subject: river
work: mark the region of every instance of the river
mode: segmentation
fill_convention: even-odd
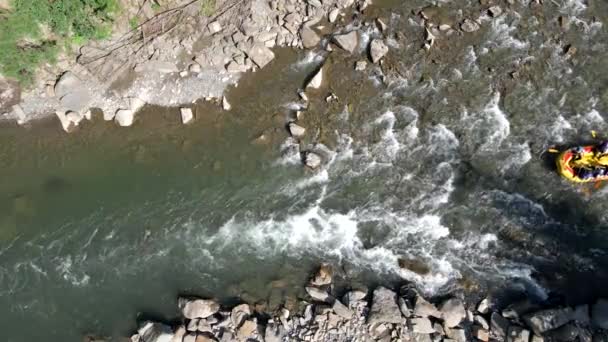
[[[414,281],[426,294],[439,295],[462,287],[469,293],[524,291],[542,300],[560,295],[573,304],[608,294],[607,187],[575,186],[557,176],[547,147],[591,141],[591,129],[608,138],[608,73],[606,18],[608,6],[601,1],[555,0],[541,5],[518,0],[499,17],[481,16],[481,29],[475,33],[437,37],[429,52],[423,50],[424,29],[410,12],[429,3],[422,1],[384,1],[369,10],[369,16],[387,18],[391,51],[383,66],[385,76],[372,64],[362,73],[352,67],[359,58],[339,53],[277,51],[277,59],[267,68],[246,76],[227,95],[234,108],[228,113],[205,101],[194,104],[197,120],[189,126],[180,125],[178,109],[147,107],[133,127],[122,129],[98,119],[67,136],[55,120],[43,120],[25,128],[6,123],[0,130],[0,328],[6,341],[79,341],[86,332],[118,337],[130,334],[141,314],[169,320],[176,316],[177,294],[196,294],[229,300],[239,297],[273,306],[300,294],[307,273],[321,261],[334,262],[344,283],[370,285]],[[311,104],[300,120],[308,132],[301,145],[322,155],[324,166],[315,172],[301,167],[299,151],[283,126],[299,100],[296,92],[310,73],[324,61],[328,86],[310,94]],[[441,10],[431,12],[448,20],[480,11],[478,3],[440,1]],[[381,34],[372,26],[360,29],[365,39]],[[557,17],[570,17],[570,29],[561,30]],[[325,97],[332,91],[339,99],[327,104]]]

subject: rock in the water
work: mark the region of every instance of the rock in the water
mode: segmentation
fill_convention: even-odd
[[[184,107],[182,108],[180,108],[180,112],[182,121],[183,124],[187,124],[190,123],[193,119],[193,114],[192,109]]]
[[[307,152],[305,155],[304,162],[306,166],[312,169],[316,169],[320,166],[322,161],[321,157],[317,154],[313,152]]]
[[[300,30],[300,36],[302,40],[303,47],[307,49],[309,49],[315,47],[320,42],[320,38],[318,34],[310,27],[304,24]]]
[[[496,5],[495,6],[491,6],[488,10],[488,14],[493,17],[498,17],[501,13],[502,15],[502,9],[500,6]]]
[[[214,314],[218,311],[220,307],[218,303],[213,300],[203,299],[195,299],[179,298],[178,305],[181,311],[183,316],[188,319],[201,318],[206,318]]]
[[[504,339],[507,333],[510,324],[508,320],[503,317],[498,313],[495,312],[491,314],[491,323],[490,321],[491,331],[492,335],[499,339]]]
[[[353,53],[357,47],[358,45],[358,33],[355,31],[351,31],[351,32],[344,34],[339,35],[335,35],[333,38],[334,43],[340,47],[341,48],[351,53]]]
[[[209,31],[213,34],[221,31],[222,30],[222,26],[221,25],[218,21],[215,21],[210,23],[209,22],[208,27]]]
[[[310,284],[314,286],[320,286],[327,285],[331,284],[332,280],[333,271],[331,265],[329,264],[323,263],[319,268],[312,280],[311,278]]]
[[[123,127],[127,127],[132,125],[134,120],[134,113],[132,110],[128,109],[119,109],[116,113],[114,119],[119,126]]]
[[[462,300],[455,298],[451,298],[442,303],[440,307],[441,314],[443,319],[446,326],[450,328],[456,327],[466,316],[466,312]]]
[[[381,59],[388,53],[389,49],[387,45],[385,44],[383,40],[379,39],[375,39],[371,41],[370,46],[370,56],[373,63],[377,63]]]
[[[357,71],[361,71],[365,70],[367,66],[367,62],[365,61],[357,61],[355,64],[355,70]]]
[[[255,64],[260,68],[262,68],[272,61],[275,57],[274,53],[262,43],[255,43],[249,51],[248,55]]]
[[[571,321],[573,317],[573,310],[570,308],[565,308],[561,309],[552,309],[544,310],[525,315],[523,318],[524,322],[538,335],[542,335],[544,332],[555,329]]]
[[[351,307],[355,304],[362,301],[367,295],[366,291],[353,290],[344,295],[343,300],[345,303]]]
[[[323,68],[320,68],[316,73],[310,80],[306,86],[306,88],[311,88],[316,89],[320,88],[323,82]]]
[[[172,329],[168,326],[164,324],[147,321],[142,324],[138,330],[138,334],[140,335],[143,342],[170,342],[173,338],[173,334]]]
[[[393,323],[398,324],[404,321],[397,303],[397,295],[392,291],[384,287],[380,287],[374,290],[371,308],[367,318],[368,324],[381,323]]]
[[[322,302],[326,302],[329,300],[330,296],[327,292],[323,290],[316,287],[306,287],[305,289],[306,291],[313,300]]]
[[[431,316],[437,318],[441,318],[442,316],[441,312],[437,309],[435,305],[432,304],[427,301],[421,296],[417,296],[416,301],[414,308],[414,316],[422,317],[426,317]]]
[[[592,324],[597,327],[604,329],[608,329],[608,299],[600,299],[592,306],[591,317]]]
[[[519,326],[513,325],[511,325],[508,330],[506,342],[529,342],[530,338],[530,332],[527,330]]]
[[[435,332],[435,330],[432,325],[431,321],[427,318],[426,317],[422,317],[420,318],[414,318],[410,320],[411,326],[412,326],[412,330],[414,333],[423,334],[430,334]]]
[[[231,108],[231,104],[230,104],[225,96],[223,96],[222,101],[222,108],[226,111],[230,111],[232,107]]]
[[[460,25],[462,30],[463,31],[469,33],[475,32],[476,31],[480,29],[480,27],[478,23],[474,21],[469,19],[465,19],[463,23]]]
[[[288,128],[291,135],[292,136],[298,138],[304,136],[306,131],[304,127],[300,126],[293,122],[292,122],[288,124]],[[313,284],[311,285],[315,285],[317,284]]]
[[[334,304],[332,308],[333,310],[337,315],[346,319],[351,319],[354,313],[338,300],[335,300]]]

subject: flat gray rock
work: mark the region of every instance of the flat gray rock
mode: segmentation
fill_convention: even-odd
[[[401,312],[397,303],[397,295],[392,291],[383,287],[379,287],[373,291],[373,298],[371,308],[367,318],[368,324],[381,323],[393,323],[397,324],[402,323],[404,319],[401,314]]]
[[[249,51],[248,55],[256,65],[260,68],[262,68],[272,61],[275,57],[274,53],[270,49],[264,45],[260,43],[255,43]]]
[[[564,325],[573,319],[573,310],[570,308],[563,308],[561,309],[551,309],[538,311],[524,316],[523,320],[536,334],[540,335],[547,331],[555,329]]]
[[[442,303],[440,307],[441,315],[445,325],[450,328],[456,327],[466,316],[466,312],[462,300],[455,298],[451,298]]]
[[[345,34],[337,35],[333,36],[333,40],[336,45],[345,50],[351,53],[354,52],[358,45],[358,35],[357,31],[352,31]]]

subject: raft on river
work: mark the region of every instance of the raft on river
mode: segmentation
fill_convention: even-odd
[[[562,176],[571,181],[580,183],[589,182],[595,182],[604,180],[608,180],[608,141],[597,145],[579,146],[567,149],[559,154],[556,161],[558,171]]]

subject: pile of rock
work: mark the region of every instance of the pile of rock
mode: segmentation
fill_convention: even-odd
[[[450,342],[489,341],[532,342],[553,341],[604,341],[608,327],[608,300],[599,300],[593,306],[583,305],[572,308],[568,307],[541,309],[527,301],[513,303],[499,312],[491,310],[493,306],[489,299],[484,299],[475,310],[469,310],[464,300],[456,296],[449,296],[435,304],[423,298],[412,285],[402,286],[398,293],[385,287],[378,287],[369,294],[367,289],[352,290],[339,297],[334,292],[332,266],[323,263],[305,287],[309,298],[301,302],[301,311],[292,313],[284,307],[272,312],[260,312],[245,303],[230,308],[223,308],[215,300],[196,298],[179,298],[178,304],[182,315],[182,323],[175,328],[162,323],[146,321],[141,323],[137,333],[130,338],[134,342],[163,342],[262,341],[270,342],[285,341],[415,341],[423,342],[440,341]]]

